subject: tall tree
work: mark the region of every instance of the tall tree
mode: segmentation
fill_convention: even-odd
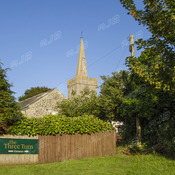
[[[2,67],[2,63],[0,63],[0,133],[7,133],[8,127],[12,125],[15,121],[20,119],[22,115],[19,110],[19,106],[18,103],[15,102],[15,97],[14,99],[13,93],[10,89],[11,87],[11,83],[10,85],[7,79],[6,73],[7,69],[3,69]]]
[[[169,0],[143,0],[144,9],[142,10],[137,9],[134,0],[120,0],[123,5],[129,12],[140,25],[146,26],[151,33],[152,34],[150,38],[146,40],[140,39],[136,42],[138,49],[145,49],[138,58],[132,57],[128,57],[126,60],[126,64],[131,72],[134,81],[137,88],[141,82],[145,87],[145,92],[141,94],[139,93],[132,97],[133,91],[131,94],[123,103],[123,111],[129,118],[125,117],[129,124],[128,120],[134,117],[136,114],[141,117],[141,124],[143,128],[142,132],[143,138],[149,145],[153,145],[159,143],[164,149],[162,150],[171,150],[175,148],[175,145],[172,144],[172,139],[175,135],[173,130],[175,123],[174,124],[175,117],[174,107],[175,102],[174,97],[175,99],[175,1]],[[150,122],[153,123],[150,126]]]
[[[114,72],[113,71],[112,76],[101,76],[101,77],[103,81],[102,85],[100,87],[101,89],[99,99],[101,114],[102,117],[103,115],[103,118],[110,121],[115,120],[121,120],[120,115],[120,106],[122,102],[123,97],[130,93],[132,88],[132,85],[130,79],[130,75],[128,71],[122,71],[118,72]]]
[[[175,91],[175,1],[169,0],[143,0],[144,10],[137,9],[135,3],[134,5],[134,0],[120,0],[124,7],[130,12],[127,13],[132,15],[136,21],[138,21],[140,25],[146,26],[151,33],[151,37],[146,40],[140,39],[135,43],[138,45],[138,49],[144,49],[145,51],[140,55],[139,59],[129,58],[128,59],[130,66],[140,75],[138,76],[144,77],[145,81],[149,81],[149,83],[155,85],[155,88],[164,90],[165,91]]]

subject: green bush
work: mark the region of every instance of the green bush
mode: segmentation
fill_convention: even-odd
[[[89,134],[97,132],[110,131],[114,130],[113,126],[109,123],[101,120],[93,116],[84,115],[82,116],[70,118],[71,117],[62,116],[58,116],[48,115],[42,118],[29,118],[25,117],[21,120],[16,122],[8,131],[10,134],[17,135],[26,135],[30,136],[41,135],[47,135],[64,134],[68,134],[72,135],[76,133],[83,134]]]

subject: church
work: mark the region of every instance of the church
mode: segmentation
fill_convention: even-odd
[[[54,108],[58,105],[56,104],[61,102],[61,101],[66,99],[66,97],[56,88],[46,92],[27,99],[23,101],[21,101],[20,108],[21,108],[21,112],[26,116],[30,118],[33,117],[38,118],[50,114],[54,115],[57,114],[57,110]],[[97,78],[88,78],[88,74],[84,49],[83,41],[83,37],[81,37],[79,53],[78,62],[76,73],[76,76],[70,80],[67,81],[68,94],[68,98],[71,99],[76,97],[80,95],[82,91],[87,89],[87,90],[96,92],[97,94],[97,85],[98,83]]]
[[[83,37],[81,37],[81,40],[79,54],[78,62],[76,76],[72,79],[67,81],[68,94],[68,98],[70,99],[79,95],[80,95],[82,90],[88,89],[88,90],[97,92],[97,78],[91,79],[93,78],[88,78],[88,75],[86,62],[84,48],[83,41]]]

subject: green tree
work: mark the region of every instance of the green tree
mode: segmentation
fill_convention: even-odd
[[[13,123],[17,120],[19,120],[22,116],[21,112],[19,111],[19,107],[18,103],[15,102],[15,97],[14,99],[13,93],[10,89],[10,88],[12,85],[8,82],[6,74],[7,69],[3,69],[2,67],[2,63],[0,63],[0,133],[7,133],[8,128],[13,125]]]
[[[175,136],[173,128],[175,127],[174,118],[175,114],[174,109],[175,99],[174,101],[175,93],[175,46],[175,2],[171,0],[143,0],[144,8],[143,10],[137,9],[135,4],[133,0],[120,0],[124,7],[129,11],[128,14],[131,14],[140,25],[146,26],[151,33],[152,34],[150,38],[146,40],[140,39],[136,42],[138,49],[145,49],[138,58],[132,57],[128,57],[126,60],[126,65],[128,66],[132,76],[137,89],[143,83],[146,87],[145,93],[140,94],[133,91],[128,97],[124,99],[122,105],[123,117],[125,117],[125,120],[128,125],[125,125],[125,133],[129,133],[129,129],[133,130],[135,127],[135,123],[128,123],[131,121],[137,116],[141,117],[142,133],[142,140],[146,142],[150,145],[160,144],[163,151],[167,153],[168,149],[171,153],[175,146],[172,141]],[[167,118],[165,117],[168,112],[170,116]],[[154,123],[150,128],[150,122]]]
[[[155,85],[155,88],[164,90],[165,91],[174,91],[175,89],[175,47],[175,2],[171,0],[143,0],[144,10],[137,9],[135,4],[133,0],[120,0],[124,7],[130,12],[127,13],[132,15],[136,21],[138,21],[140,25],[146,26],[151,33],[151,37],[146,40],[140,39],[135,43],[138,45],[138,49],[144,49],[144,52],[140,55],[138,59],[136,58],[128,58],[129,63],[130,65],[140,77],[144,77],[145,81],[149,81],[149,83]]]
[[[31,87],[31,88],[26,90],[24,93],[24,95],[20,96],[18,100],[21,101],[22,101],[29,98],[34,96],[48,91],[52,89],[45,87]]]
[[[57,107],[58,109],[59,114],[64,115],[66,115],[68,117],[72,117],[81,116],[85,114],[89,115],[93,115],[99,117],[100,109],[98,97],[93,91],[83,91],[81,95],[78,96],[73,98],[74,99],[66,99],[59,103]]]
[[[130,80],[130,75],[129,71],[122,71],[118,72],[114,72],[113,71],[112,76],[101,76],[101,77],[103,81],[102,85],[100,86],[101,90],[100,92],[99,99],[101,114],[100,112],[102,118],[103,115],[103,119],[111,121],[114,120],[121,120],[120,115],[120,106],[122,103],[122,101],[123,97],[130,93],[132,89],[132,83]]]

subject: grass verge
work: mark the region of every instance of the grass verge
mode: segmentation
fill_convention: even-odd
[[[121,155],[119,156],[100,157],[89,159],[73,160],[62,162],[52,163],[37,165],[15,166],[8,166],[0,167],[0,175],[42,175],[85,175],[89,174],[92,175],[102,175],[100,174],[109,175],[115,174],[122,175],[159,175],[175,175],[175,161],[156,155],[139,155],[131,156]]]

